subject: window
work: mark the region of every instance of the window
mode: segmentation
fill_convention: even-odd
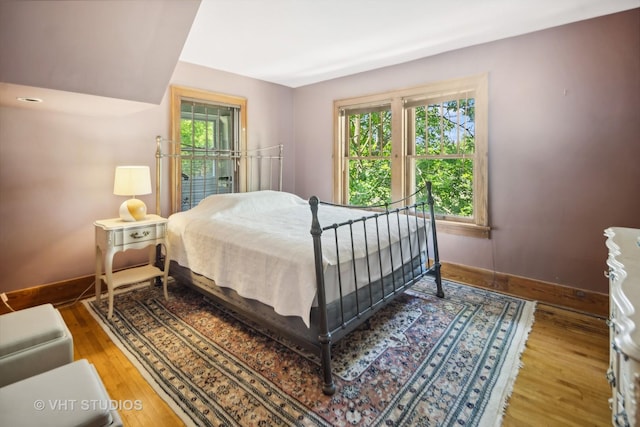
[[[334,102],[336,125],[334,199],[340,202],[355,205],[382,204],[407,197],[424,187],[425,181],[431,181],[436,202],[436,214],[445,231],[476,236],[488,236],[487,175],[487,76],[483,75],[398,91]],[[420,191],[413,197],[419,201],[426,197],[425,191]]]
[[[197,205],[205,197],[212,194],[227,193],[243,191],[245,183],[241,172],[246,166],[240,153],[245,150],[244,132],[246,120],[246,99],[174,86],[171,89],[171,109],[172,113],[171,128],[172,141],[176,142],[172,147],[171,168],[172,212],[186,210]]]
[[[346,131],[347,151],[348,187],[346,203],[354,205],[368,205],[385,203],[391,201],[391,153],[392,149],[391,126],[391,111],[389,105],[382,105],[361,110],[353,109],[342,112],[347,115],[346,122]]]

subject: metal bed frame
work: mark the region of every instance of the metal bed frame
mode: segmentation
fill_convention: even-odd
[[[270,307],[257,301],[242,298],[232,290],[215,286],[215,282],[173,262],[170,266],[170,274],[179,282],[196,289],[231,310],[248,323],[254,322],[288,338],[299,345],[320,355],[323,378],[323,392],[327,395],[333,395],[336,389],[332,371],[331,346],[346,336],[407,289],[425,276],[430,275],[435,278],[436,295],[441,298],[445,296],[442,287],[433,198],[431,182],[426,184],[427,200],[392,209],[391,205],[411,200],[415,195],[391,204],[373,207],[376,211],[339,224],[322,226],[318,217],[319,205],[329,205],[361,209],[365,208],[321,202],[315,195],[309,199],[311,215],[311,227],[310,232],[313,243],[317,292],[317,306],[311,309],[311,327],[307,327],[300,318],[279,315]],[[339,260],[338,233],[346,230],[351,237],[351,258],[345,261],[353,273],[355,284],[359,273],[355,260],[353,232],[356,227],[363,227],[366,253],[370,253],[369,248],[382,248],[373,252],[366,259],[366,286],[356,286],[354,292],[345,292],[347,286],[337,267],[337,283],[340,297],[332,302],[327,301],[323,250],[334,250]],[[374,262],[378,264],[382,273],[383,255],[391,258],[391,266],[395,266],[390,238],[387,242],[381,241],[380,227],[385,227],[389,236],[392,220],[397,229],[407,229],[409,251],[403,251],[400,243],[400,266],[384,277],[372,279],[371,270]],[[323,249],[322,233],[330,233],[335,245]],[[163,156],[159,147],[156,156],[158,164]],[[410,249],[417,244],[417,248],[424,247],[425,253]],[[368,235],[367,224],[376,230],[372,235]],[[160,189],[159,183],[156,190],[158,209]],[[274,156],[265,156],[270,163]],[[255,157],[260,163],[260,152]],[[415,231],[410,230],[414,221]],[[158,184],[161,177],[159,173],[157,177]]]
[[[318,206],[321,202],[314,196],[309,199],[312,216],[311,234],[313,238],[316,280],[318,292],[317,296],[319,308],[319,333],[318,340],[320,344],[322,365],[324,379],[323,392],[331,396],[335,391],[331,366],[331,343],[337,341],[362,324],[379,310],[426,275],[434,275],[436,284],[438,297],[443,298],[444,294],[442,286],[433,199],[431,182],[427,182],[426,189],[428,194],[427,202],[420,202],[390,210],[386,204],[384,211],[345,222],[322,227],[318,218]],[[381,217],[383,226],[390,228],[390,221],[395,220],[399,229],[404,226],[401,222],[401,213],[406,225],[409,242],[409,254],[405,254],[400,246],[401,266],[387,276],[377,280],[371,280],[371,260],[366,258],[368,285],[363,289],[356,287],[355,294],[349,297],[355,301],[355,310],[345,314],[344,307],[349,306],[345,301],[347,297],[342,295],[343,283],[338,268],[338,286],[340,291],[339,306],[339,323],[333,326],[329,324],[325,287],[322,241],[321,237],[323,232],[333,232],[336,254],[339,254],[337,237],[338,229],[344,227],[348,228],[351,236],[352,255],[350,259],[353,270],[354,278],[358,278],[353,249],[353,227],[363,224],[365,246],[368,254],[368,241],[375,242],[378,249],[373,259],[379,263],[382,272],[382,252],[389,249],[390,263],[394,265],[390,240],[385,248],[381,246],[379,227]],[[426,259],[412,251],[410,226],[409,221],[415,221],[416,226],[421,222],[423,226],[426,252]],[[375,223],[376,232],[369,241],[366,224],[369,220]],[[429,257],[429,228],[431,232],[431,241],[433,260]],[[416,227],[415,238],[420,239],[420,228]],[[426,207],[428,205],[429,219],[427,222]],[[336,205],[329,203],[321,203],[327,205]]]
[[[162,159],[180,159],[218,161],[234,161],[234,168],[239,169],[242,176],[239,191],[254,191],[264,189],[276,189],[282,192],[283,154],[283,144],[246,150],[202,150],[197,154],[181,154],[179,147],[175,147],[180,143],[156,136],[156,214],[161,216],[161,207]],[[168,144],[170,148],[168,153],[162,150],[162,143]],[[173,167],[170,172],[177,175],[177,171]],[[274,185],[274,179],[278,183]]]

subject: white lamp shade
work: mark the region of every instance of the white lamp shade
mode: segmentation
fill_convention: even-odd
[[[115,171],[114,188],[113,192],[115,195],[128,196],[144,195],[152,193],[151,187],[150,172],[149,166],[118,166]]]

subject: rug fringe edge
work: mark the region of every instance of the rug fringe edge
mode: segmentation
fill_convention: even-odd
[[[495,403],[499,406],[495,412],[486,410],[482,418],[478,424],[478,427],[501,427],[503,422],[504,416],[509,405],[509,401],[511,396],[520,370],[524,365],[521,359],[526,347],[527,342],[535,321],[535,311],[537,307],[537,301],[525,301],[525,305],[521,315],[518,328],[523,328],[518,334],[517,344],[513,349],[515,357],[513,358],[514,363],[509,365],[509,369],[505,369],[498,378],[498,382],[504,381],[505,385],[502,397]],[[487,416],[492,413],[499,415],[494,419],[488,419]],[[502,376],[508,374],[507,379]]]

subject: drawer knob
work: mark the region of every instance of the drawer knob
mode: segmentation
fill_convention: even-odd
[[[143,238],[149,235],[151,233],[148,231],[144,231],[141,233],[140,233],[137,231],[130,234],[130,237],[134,239],[138,239]]]

